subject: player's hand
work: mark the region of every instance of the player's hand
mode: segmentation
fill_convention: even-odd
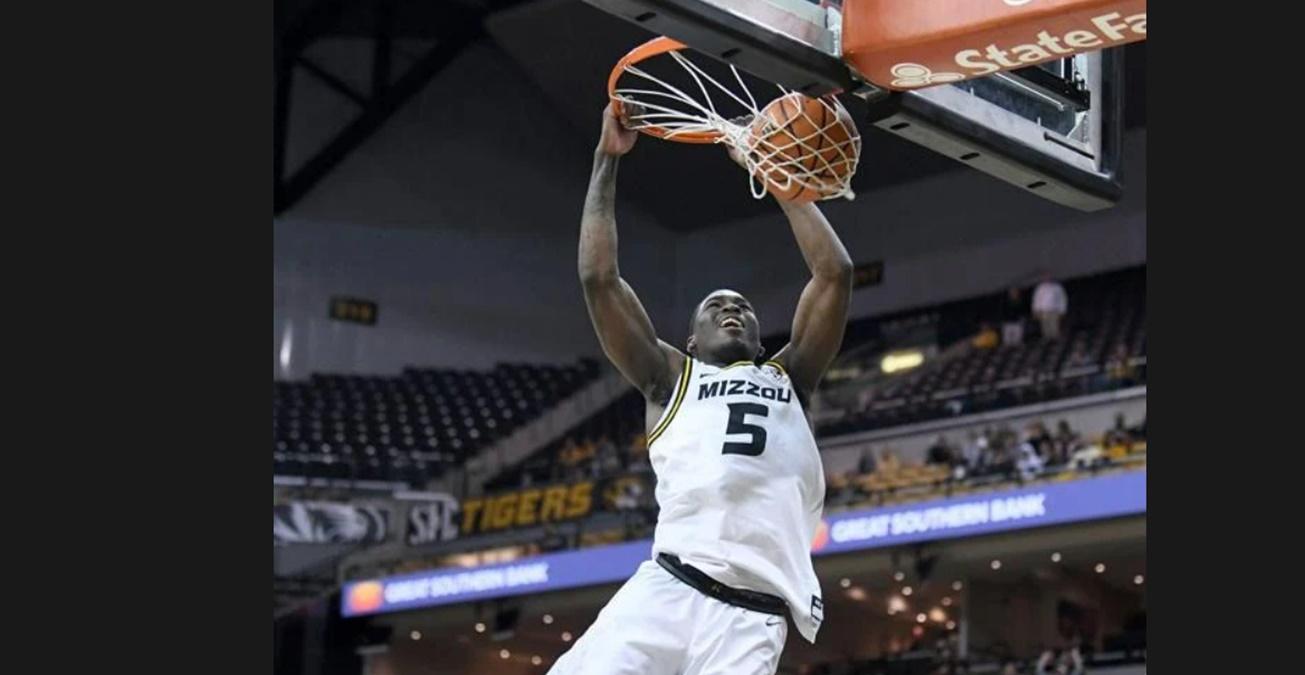
[[[629,152],[633,147],[640,133],[630,129],[630,119],[641,113],[637,106],[627,103],[621,105],[622,113],[618,118],[611,103],[603,110],[602,131],[597,151],[614,156],[620,156]]]

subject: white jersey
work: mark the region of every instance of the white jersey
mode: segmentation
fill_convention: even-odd
[[[781,596],[787,601],[796,629],[812,643],[823,617],[823,602],[810,551],[823,511],[825,484],[822,464],[808,419],[785,370],[773,361],[760,366],[746,361],[722,368],[688,358],[672,399],[648,438],[649,458],[657,477],[656,496],[660,509],[652,552],[673,554],[725,585]]]

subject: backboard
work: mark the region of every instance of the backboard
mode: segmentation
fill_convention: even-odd
[[[857,96],[868,102],[868,124],[931,149],[1044,198],[1087,212],[1110,207],[1123,196],[1117,175],[1123,120],[1123,44],[1145,39],[1145,0],[819,0],[584,0],[590,4],[754,76],[813,97],[836,92]]]

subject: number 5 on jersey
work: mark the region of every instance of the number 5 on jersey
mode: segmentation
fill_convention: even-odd
[[[727,441],[723,445],[722,454],[736,454],[748,456],[758,456],[764,452],[767,439],[767,433],[764,427],[746,422],[746,416],[750,415],[763,418],[768,417],[769,407],[756,403],[744,402],[728,404],[730,414],[726,431],[726,436],[739,435],[749,435],[751,440],[744,442]]]

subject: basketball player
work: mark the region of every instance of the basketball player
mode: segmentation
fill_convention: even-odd
[[[825,489],[821,459],[804,408],[842,343],[851,288],[852,264],[837,235],[814,204],[780,203],[812,275],[797,304],[790,343],[764,363],[758,321],[746,297],[728,289],[712,292],[696,306],[684,352],[659,339],[635,292],[619,275],[614,207],[618,159],[632,148],[638,135],[607,109],[582,219],[579,249],[579,272],[591,319],[607,357],[646,398],[649,457],[658,479],[655,493],[660,509],[652,554],[603,609],[593,625],[549,671],[561,675],[771,675],[776,671],[790,620],[802,636],[813,643],[823,617],[821,592],[809,553],[822,513]]]

